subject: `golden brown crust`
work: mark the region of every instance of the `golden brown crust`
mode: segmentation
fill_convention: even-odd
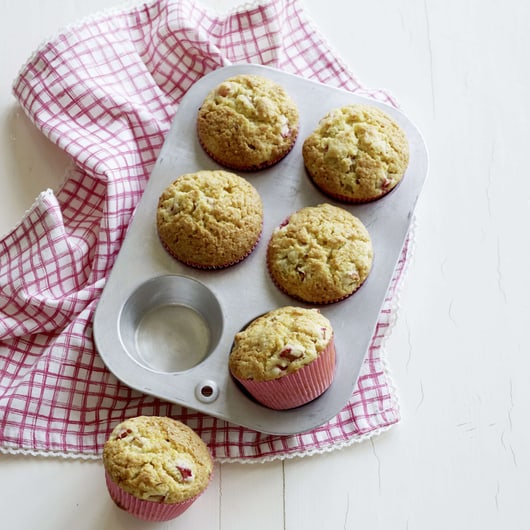
[[[197,129],[199,140],[206,152],[219,163],[229,168],[248,171],[267,167],[279,161],[291,150],[297,138],[299,125],[299,116],[297,107],[282,86],[264,77],[255,75],[238,75],[228,79],[213,89],[207,96],[198,112]]]
[[[172,504],[190,499],[202,492],[209,483],[213,468],[213,462],[207,446],[193,430],[179,421],[166,417],[139,416],[125,420],[115,427],[104,447],[103,456],[104,467],[112,481],[128,493],[140,499]]]
[[[333,339],[333,331],[330,322],[316,309],[308,309],[291,306],[285,306],[269,312],[252,321],[244,330],[236,334],[233,347],[229,359],[230,372],[238,379],[252,379],[258,381],[272,380],[292,373],[314,361],[328,346]]]
[[[305,166],[314,183],[324,192],[336,198],[353,202],[368,202],[382,197],[395,188],[402,179],[407,168],[409,159],[409,150],[408,141],[403,130],[390,116],[378,108],[364,105],[350,105],[330,111],[320,122],[317,128],[305,139],[302,150]]]
[[[243,178],[229,172],[220,170],[204,171],[182,175],[166,188],[160,196],[157,211],[157,228],[160,239],[169,252],[177,259],[192,266],[207,268],[217,268],[229,266],[242,260],[253,250],[261,235],[263,220],[263,205],[257,190]]]
[[[328,204],[304,207],[289,217],[287,222],[275,229],[268,244],[267,259],[270,275],[277,286],[291,296],[309,303],[322,304],[336,302],[354,293],[366,279],[371,269],[373,258],[373,250],[370,235],[361,221],[344,209]]]

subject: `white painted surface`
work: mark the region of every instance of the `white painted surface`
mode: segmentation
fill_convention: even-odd
[[[530,144],[530,4],[526,0],[488,1],[381,0],[374,2],[305,0],[305,5],[329,41],[366,86],[389,88],[412,120],[422,129],[430,151],[430,174],[418,204],[415,252],[402,290],[400,314],[386,349],[401,402],[403,421],[379,438],[328,454],[261,465],[217,464],[213,483],[199,503],[173,522],[158,525],[139,522],[117,510],[105,493],[101,463],[27,457],[0,456],[1,528],[12,529],[78,529],[201,528],[210,530],[415,529],[511,529],[530,529],[530,459],[529,455],[530,359],[526,330],[530,321],[530,235],[530,181],[526,158]],[[0,34],[0,182],[3,197],[0,212],[0,233],[15,225],[41,189],[58,187],[68,160],[36,131],[16,105],[9,88],[20,67],[39,43],[63,26],[119,2],[69,0],[9,2],[1,1]],[[203,0],[203,4],[223,10],[242,3],[236,0]]]

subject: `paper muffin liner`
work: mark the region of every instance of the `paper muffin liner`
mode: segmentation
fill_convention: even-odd
[[[105,471],[105,477],[107,488],[112,499],[117,506],[138,518],[147,521],[167,521],[176,518],[188,509],[202,494],[202,492],[187,500],[177,503],[170,504],[140,499],[125,491],[113,481],[107,471]]]
[[[263,230],[263,222],[261,228],[261,229],[253,246],[249,248],[247,252],[237,259],[231,262],[223,264],[213,265],[206,265],[183,259],[175,255],[172,251],[163,240],[159,238],[162,245],[167,252],[176,260],[182,263],[187,266],[197,269],[206,270],[212,270],[210,271],[225,269],[233,266],[243,261],[252,254],[260,242]]]
[[[335,344],[333,336],[328,345],[315,360],[296,371],[273,380],[259,381],[236,378],[239,383],[259,402],[269,408],[277,410],[291,409],[309,403],[324,393],[332,383],[335,372]]]

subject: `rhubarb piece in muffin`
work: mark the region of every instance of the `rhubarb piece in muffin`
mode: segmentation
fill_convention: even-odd
[[[336,302],[350,296],[361,286],[368,276],[371,269],[373,258],[373,249],[370,236],[365,226],[359,219],[343,208],[325,203],[315,206],[307,206],[292,214],[287,220],[274,230],[267,247],[267,263],[270,275],[277,287],[290,296],[308,303],[325,304]]]
[[[213,469],[213,462],[207,446],[192,429],[180,422],[167,417],[139,416],[123,421],[115,427],[105,444],[103,452],[103,461],[107,486],[111,497],[118,506],[139,518],[150,521],[165,521],[178,516],[193,504],[209,485]]]
[[[271,409],[280,410],[289,409],[303,405],[319,397],[332,383],[335,370],[335,347],[333,331],[330,321],[317,309],[309,309],[290,306],[286,306],[271,311],[255,319],[244,329],[236,334],[233,346],[229,358],[229,368],[232,375],[257,401]]]
[[[372,201],[381,198],[393,189],[401,182],[409,163],[409,147],[407,137],[399,124],[386,113],[376,107],[364,105],[353,104],[330,111],[319,123],[316,129],[305,139],[302,150],[305,167],[314,184],[324,193],[339,200],[355,203]]]
[[[198,112],[197,127],[199,141],[206,153],[221,165],[233,169],[247,171],[258,170],[275,164],[287,155],[295,144],[299,128],[299,115],[297,106],[282,86],[266,77],[255,75],[238,75],[227,79],[214,88],[205,98]]]
[[[260,195],[250,183],[236,174],[221,170],[203,170],[196,172],[182,175],[166,188],[159,198],[156,221],[158,234],[163,245],[172,256],[189,266],[206,269],[217,269],[230,266],[246,258],[254,249],[260,239],[263,222],[263,205]]]

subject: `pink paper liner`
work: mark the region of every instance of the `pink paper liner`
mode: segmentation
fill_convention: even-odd
[[[105,477],[107,488],[112,499],[117,506],[138,518],[147,521],[165,521],[173,519],[177,517],[187,510],[202,494],[202,492],[187,500],[182,502],[169,504],[158,502],[140,499],[125,491],[113,481],[105,469]]]
[[[333,337],[329,344],[316,360],[294,372],[274,380],[260,381],[236,378],[245,389],[259,402],[269,408],[277,410],[284,410],[294,408],[305,404],[317,398],[329,388],[334,377],[335,369],[335,345]]]

